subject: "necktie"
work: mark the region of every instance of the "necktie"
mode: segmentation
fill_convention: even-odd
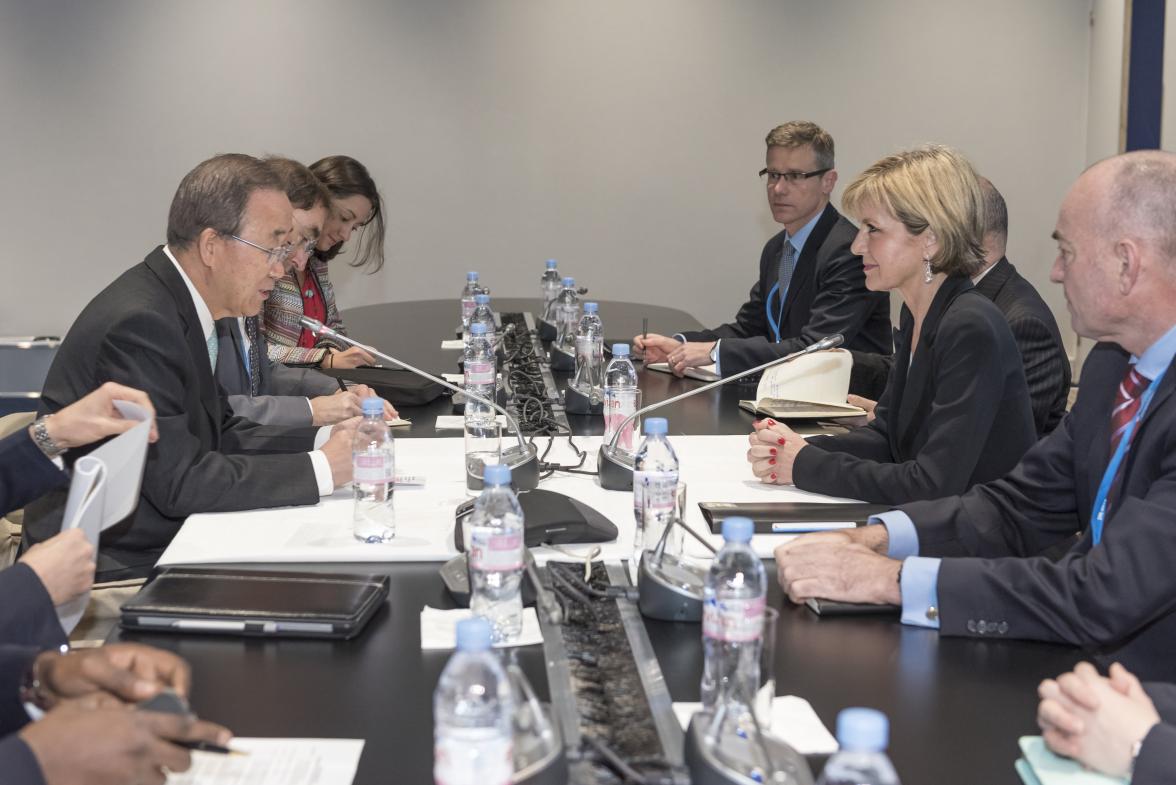
[[[778,279],[779,283],[779,296],[782,304],[788,290],[795,266],[796,256],[795,248],[790,240],[786,239],[783,245],[779,261]]]
[[[247,338],[248,350],[245,356],[245,361],[250,378],[251,390],[251,395],[256,396],[260,394],[259,349],[260,339],[259,318],[255,316],[244,319],[244,334]]]
[[[1111,416],[1111,431],[1110,454],[1114,455],[1127,427],[1139,411],[1142,397],[1151,381],[1138,373],[1133,365],[1119,386]],[[1108,509],[1111,500],[1116,496],[1123,472],[1124,460],[1117,466],[1108,495]],[[1136,431],[1132,431],[1133,438]],[[1126,449],[1130,448],[1129,442]]]
[[[218,354],[218,342],[217,331],[214,329],[210,335],[206,339],[206,344],[212,370],[215,372]]]

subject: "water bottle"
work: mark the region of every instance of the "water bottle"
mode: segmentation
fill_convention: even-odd
[[[480,323],[486,325],[485,336],[493,350],[497,348],[496,325],[493,312],[490,306],[490,295],[479,292],[475,297],[475,307],[470,320],[471,328],[474,323]]]
[[[603,439],[604,444],[609,444],[624,420],[638,410],[638,382],[636,370],[630,359],[630,349],[628,344],[619,343],[612,346],[612,359],[605,368],[604,381],[604,415],[605,431]],[[635,434],[639,425],[636,420],[627,426],[617,441],[617,448],[631,454],[634,449]]]
[[[433,711],[435,725],[434,778],[435,785],[510,785],[513,775],[513,700],[507,675],[499,659],[491,649],[491,632],[489,623],[483,618],[475,617],[458,622],[456,632],[456,650],[444,668],[434,694]]]
[[[634,495],[634,510],[637,526],[634,548],[634,559],[639,559],[642,551],[654,549],[674,513],[676,492],[679,474],[679,462],[673,449],[666,438],[668,424],[666,418],[648,418],[644,424],[645,437],[635,457],[633,485]],[[668,536],[665,552],[675,555],[680,552],[681,531],[675,526]]]
[[[562,289],[562,279],[557,270],[557,260],[548,258],[541,280],[543,297],[543,309],[541,313],[542,317],[545,321],[551,322],[550,309]]]
[[[579,296],[575,289],[575,280],[569,276],[562,279],[562,288],[553,307],[554,314],[556,319],[557,335],[555,345],[558,349],[566,354],[574,356],[575,352],[575,338],[580,316],[581,309]]]
[[[521,582],[524,565],[524,512],[511,486],[511,470],[504,463],[485,466],[483,477],[484,489],[475,502],[473,513],[464,528],[469,565],[471,593],[470,608],[475,614],[485,617],[492,625],[492,635],[495,642],[508,642],[517,638],[522,628]]]
[[[579,320],[575,340],[575,371],[571,385],[594,403],[601,401],[603,382],[603,325],[598,313],[598,303],[588,302],[583,304],[583,315]]]
[[[474,311],[476,303],[474,298],[480,291],[478,272],[471,271],[467,273],[465,286],[461,294],[461,318],[463,330],[468,330],[471,317]]]
[[[395,535],[393,500],[395,469],[395,453],[393,439],[384,419],[384,402],[380,397],[370,396],[362,400],[363,419],[357,428],[353,442],[353,479],[354,497],[353,534],[356,539],[368,543],[389,542]]]
[[[463,352],[464,385],[466,390],[492,400],[495,400],[497,374],[496,357],[492,346],[486,335],[486,325],[480,321],[473,321],[469,327],[469,338]]]
[[[817,785],[899,785],[899,780],[892,764],[885,752],[888,742],[888,719],[881,711],[865,708],[846,708],[838,714],[836,735],[841,749],[828,760]]]
[[[754,526],[750,518],[730,517],[723,520],[722,533],[725,544],[713,560],[704,584],[702,629],[704,653],[704,667],[700,690],[703,709],[713,709],[721,703],[727,706],[730,717],[749,717],[754,708],[755,695],[759,687],[760,655],[767,584],[763,563],[750,547]]]

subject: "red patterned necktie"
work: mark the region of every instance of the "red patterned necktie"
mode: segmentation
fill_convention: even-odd
[[[1114,455],[1127,427],[1139,411],[1143,394],[1151,381],[1138,373],[1133,364],[1119,386],[1111,419],[1110,455]],[[1107,502],[1108,508],[1111,500],[1116,497],[1126,461],[1124,459],[1118,466],[1108,494]]]

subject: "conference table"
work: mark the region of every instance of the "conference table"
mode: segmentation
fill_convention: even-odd
[[[1036,686],[1041,680],[1072,668],[1082,654],[1069,647],[1020,641],[940,637],[936,631],[903,625],[892,615],[819,617],[783,597],[776,581],[771,579],[768,602],[780,610],[775,659],[777,694],[805,697],[831,731],[841,708],[864,705],[885,711],[891,721],[890,755],[905,785],[953,782],[1018,783],[1013,767],[1019,736],[1035,734]],[[193,708],[203,717],[227,724],[238,736],[366,739],[355,783],[432,783],[432,693],[449,653],[420,650],[420,608],[455,607],[439,577],[437,561],[370,562],[282,564],[282,569],[382,573],[391,577],[390,599],[355,640],[251,639],[223,636],[114,633],[114,639],[134,640],[175,651],[191,662],[194,671]],[[342,314],[351,336],[431,372],[455,372],[456,353],[439,350],[439,340],[453,337],[459,303],[442,299],[372,306],[349,310]],[[674,701],[697,701],[702,662],[699,624],[645,620],[645,628]],[[667,407],[671,442],[675,434],[744,434],[751,430],[752,417],[737,408],[738,399],[752,397],[755,388],[734,384]],[[651,332],[669,333],[700,326],[683,311],[631,303],[600,303],[608,339],[625,340],[640,332],[645,318]],[[640,369],[639,374],[645,404],[663,400],[702,383]],[[452,403],[444,397],[429,404],[400,410],[414,425],[396,438],[436,437],[431,425],[436,415],[451,413]],[[543,652],[539,645],[515,649],[515,656],[542,699],[547,697]],[[536,311],[538,300],[494,298],[496,311]],[[601,433],[599,418],[569,415],[573,431],[586,436]],[[816,775],[825,759],[810,757]]]

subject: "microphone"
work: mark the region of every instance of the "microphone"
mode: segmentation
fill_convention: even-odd
[[[503,407],[495,401],[463,389],[443,379],[381,352],[373,347],[360,343],[312,318],[303,315],[298,322],[315,336],[327,337],[345,344],[363,349],[373,355],[455,392],[462,393],[466,398],[482,402],[503,415],[516,434],[518,445],[502,452],[502,461],[511,468],[512,484],[519,490],[535,490],[539,481],[539,462],[536,447],[527,443],[515,418]],[[467,487],[476,490],[482,488],[482,478],[478,477],[474,483],[472,475],[467,477]]]
[[[617,452],[616,446],[626,427],[637,418],[647,413],[726,384],[733,381],[791,361],[799,357],[839,346],[844,340],[842,334],[832,334],[817,341],[801,350],[718,380],[662,401],[648,405],[628,416],[620,425],[609,442],[601,446],[598,457],[598,470],[601,487],[610,490],[632,490],[633,472],[632,459]]]
[[[704,546],[712,554],[717,553],[717,549],[685,523],[683,518],[686,508],[684,490],[677,499],[676,512],[671,514],[654,549],[641,552],[637,580],[639,609],[644,616],[665,621],[699,622],[702,617],[703,595],[707,570],[664,553],[670,533],[674,526],[679,526]]]

